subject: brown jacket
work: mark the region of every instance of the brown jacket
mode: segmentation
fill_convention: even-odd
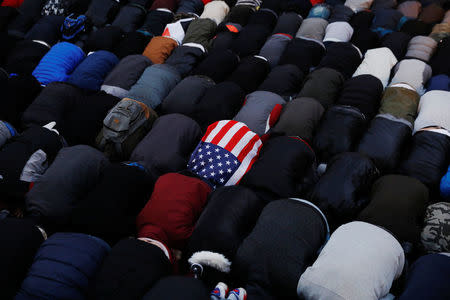
[[[179,45],[174,39],[167,37],[158,36],[151,39],[151,40],[144,50],[143,55],[150,59],[153,64],[163,64],[170,55],[174,49]]]

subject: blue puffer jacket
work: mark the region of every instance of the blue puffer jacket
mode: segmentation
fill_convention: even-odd
[[[76,233],[56,233],[43,243],[35,256],[34,261],[18,293],[15,298],[16,300],[59,299],[84,300],[90,283],[110,249],[106,242],[93,236]]]
[[[100,50],[102,51],[97,51],[87,56],[85,60],[77,67],[68,80],[68,83],[70,83],[84,89],[99,91],[104,80],[108,74],[115,66],[119,61],[116,55],[108,51]]]
[[[85,57],[85,55],[82,49],[75,45],[67,42],[60,42],[52,47],[46,55],[41,60],[38,65],[34,70],[32,74],[41,84],[45,86],[52,82],[58,81],[65,82],[78,65],[82,62]]]
[[[445,175],[444,175],[441,181],[440,186],[440,191],[441,195],[445,200],[449,201],[450,199],[450,165],[447,172]]]

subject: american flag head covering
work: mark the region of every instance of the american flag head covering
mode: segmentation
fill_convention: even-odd
[[[249,129],[244,123],[232,120],[222,120],[214,123],[208,127],[207,131],[198,145],[192,154],[188,164],[188,169],[202,178],[210,182],[214,187],[234,185],[238,183],[245,173],[249,171],[251,167],[258,157],[262,144],[260,137]]]

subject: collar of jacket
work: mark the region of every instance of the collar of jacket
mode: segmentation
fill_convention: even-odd
[[[49,48],[50,50],[51,46],[49,44],[43,41],[39,40],[32,40],[32,41],[43,45]]]
[[[319,254],[323,247],[329,239],[330,237],[330,230],[328,222],[323,212],[314,204],[313,203],[303,199],[297,198],[289,198],[289,199],[298,201],[313,208],[321,215],[322,219],[323,220],[327,230],[327,233],[324,244],[318,252]]]

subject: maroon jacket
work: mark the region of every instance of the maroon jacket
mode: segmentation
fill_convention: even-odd
[[[169,173],[162,176],[157,180],[154,190],[150,199],[137,217],[137,224],[138,236],[151,238],[160,241],[170,248],[181,249],[185,246],[194,229],[196,222],[206,204],[208,195],[211,191],[211,187],[206,183],[199,179],[175,173]]]

